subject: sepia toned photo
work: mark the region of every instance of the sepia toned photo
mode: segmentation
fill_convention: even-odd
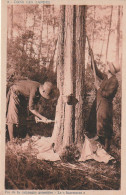
[[[69,190],[84,194],[89,190],[108,190],[110,191],[115,190],[119,192],[121,189],[121,153],[122,147],[121,143],[122,131],[122,73],[123,51],[123,25],[124,9],[123,5],[110,5],[80,4],[76,5],[58,4],[52,4],[48,3],[24,4],[12,3],[7,3],[6,64],[6,91],[5,144],[5,166],[4,187],[6,191],[13,190],[31,190],[50,190],[50,193],[59,190],[66,194],[73,193]]]

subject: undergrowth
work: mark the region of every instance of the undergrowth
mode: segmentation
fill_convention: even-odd
[[[70,147],[65,149],[61,161],[53,162],[42,160],[36,159],[35,154],[35,150],[31,150],[32,142],[29,136],[28,138],[22,139],[15,139],[13,143],[8,142],[6,145],[6,153],[5,184],[5,189],[23,189],[27,190],[35,189],[58,190],[113,190],[118,190],[120,187],[120,161],[117,153],[113,153],[116,151],[112,150],[114,157],[118,157],[116,164],[109,164],[99,163],[93,160],[90,160],[83,163],[77,161],[78,157],[78,151],[76,147]],[[26,150],[22,149],[22,145],[27,142],[29,140],[29,144]],[[73,156],[72,154],[73,148],[75,151]]]

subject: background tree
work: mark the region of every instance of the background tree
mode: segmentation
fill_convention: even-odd
[[[111,10],[110,19],[108,33],[107,43],[106,50],[106,54],[105,58],[106,60],[105,61],[107,62],[108,51],[109,43],[110,35],[111,31],[112,17],[113,10],[113,6],[111,6]]]
[[[42,37],[43,29],[43,21],[44,11],[44,7],[45,6],[41,7],[40,21],[40,41],[39,52],[38,57],[40,61],[41,58],[41,53],[42,45],[43,35]]]

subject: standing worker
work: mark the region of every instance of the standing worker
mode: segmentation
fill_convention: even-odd
[[[96,100],[94,100],[93,107],[93,109],[92,109],[89,117],[90,121],[88,121],[88,125],[89,127],[91,123],[91,119],[93,120],[91,116],[92,114],[94,117],[94,112],[97,112],[96,113],[96,128],[97,136],[99,137],[99,141],[105,146],[106,151],[108,151],[110,147],[111,140],[113,133],[113,102],[112,104],[113,98],[114,98],[117,91],[118,85],[118,81],[116,77],[116,73],[120,70],[117,70],[115,66],[111,63],[108,68],[108,65],[107,64],[106,70],[106,74],[103,73],[97,68],[96,61],[94,61],[94,65],[96,74],[102,81],[99,87],[95,81],[95,87],[97,91]],[[93,51],[90,49],[89,53],[91,57],[92,59],[93,57]],[[90,132],[92,131],[90,130],[89,130]]]
[[[51,95],[53,91],[53,85],[52,83],[47,81],[43,85],[35,81],[29,80],[22,80],[17,82],[12,86],[11,86],[7,95],[7,121],[6,121],[8,128],[10,140],[12,140],[14,136],[14,125],[22,125],[26,124],[27,110],[27,105],[29,110],[29,111],[38,118],[42,120],[42,122],[47,123],[55,122],[52,120],[50,120],[43,116],[35,109],[35,105],[38,101],[40,97],[41,96],[48,100],[51,99]],[[27,100],[28,98],[28,102]]]

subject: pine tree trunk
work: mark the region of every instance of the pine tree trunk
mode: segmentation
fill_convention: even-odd
[[[111,30],[112,16],[113,10],[113,6],[111,6],[111,12],[110,16],[109,29],[107,42],[106,53],[106,63],[107,61],[108,53],[108,49],[110,36]]]
[[[60,98],[59,98],[56,110],[55,124],[52,137],[53,137],[55,144],[55,150],[60,153],[64,147],[71,145],[74,141],[80,146],[83,142],[83,123],[84,125],[83,109],[84,79],[84,60],[85,40],[85,6],[61,6],[61,21],[60,26],[59,49],[59,55],[57,70],[57,79],[58,87],[60,91]],[[76,97],[79,102],[75,107],[74,103],[70,104],[66,103],[64,98],[70,95],[71,93]]]
[[[57,63],[58,49],[58,41],[57,39],[54,43],[54,51],[51,57],[50,63],[48,68],[50,68],[48,69],[54,72],[56,72]]]
[[[76,98],[78,101],[75,108],[75,142],[80,146],[82,145],[84,136],[84,83],[85,61],[85,50],[86,32],[85,26],[86,11],[86,7],[84,6],[76,6],[76,80]]]
[[[42,6],[41,12],[41,16],[40,29],[40,46],[39,50],[38,59],[41,60],[41,54],[42,44],[42,40],[43,26],[43,17],[44,11],[44,7]]]
[[[96,10],[96,6],[94,6],[94,16],[93,20],[94,18],[93,26],[92,39],[92,50],[94,47],[94,36],[95,26],[95,22]]]
[[[53,34],[55,37],[55,13],[54,15],[55,11],[54,5],[52,5],[52,12],[54,17],[53,20]]]
[[[64,44],[64,87],[63,85],[64,89],[63,90],[64,96],[69,96],[67,95],[73,94],[73,67],[74,69],[73,62],[73,24],[74,26],[73,22],[74,14],[73,6],[66,6],[65,13],[65,30],[64,39],[65,37]],[[73,127],[72,129],[74,119],[73,112],[73,105],[68,105],[67,102],[64,106],[65,112],[64,118],[65,116],[64,125],[64,131],[63,142],[63,146],[66,146],[72,144],[73,140],[73,131],[72,133]]]
[[[33,50],[32,52],[33,47],[34,37],[34,32],[35,24],[36,20],[35,22],[36,18],[36,6],[35,6],[33,20],[33,37],[32,38],[30,50],[31,50],[30,53],[30,59],[32,56],[32,54]]]
[[[63,94],[63,90],[64,72],[64,67],[63,69],[64,63],[64,40],[65,16],[65,6],[61,6],[60,11],[60,24],[59,41],[59,45],[58,49],[59,53],[57,63],[57,86],[60,92],[60,97],[59,97],[56,109],[55,123],[52,138],[54,139],[55,145],[55,149],[57,152],[61,152],[59,151],[63,149],[61,147],[63,143],[64,121],[64,111]]]
[[[27,19],[27,10],[25,6],[23,6],[24,10],[24,34],[26,34],[26,31],[27,27],[26,29]],[[27,42],[25,37],[23,40],[23,44],[22,57],[25,50],[27,53]]]
[[[24,6],[25,11],[25,15],[24,26],[25,26],[24,33],[26,33],[27,25],[27,20],[28,16],[26,7]],[[23,49],[24,48],[26,44],[26,53],[27,51],[27,42],[26,40],[25,45],[23,45]]]

